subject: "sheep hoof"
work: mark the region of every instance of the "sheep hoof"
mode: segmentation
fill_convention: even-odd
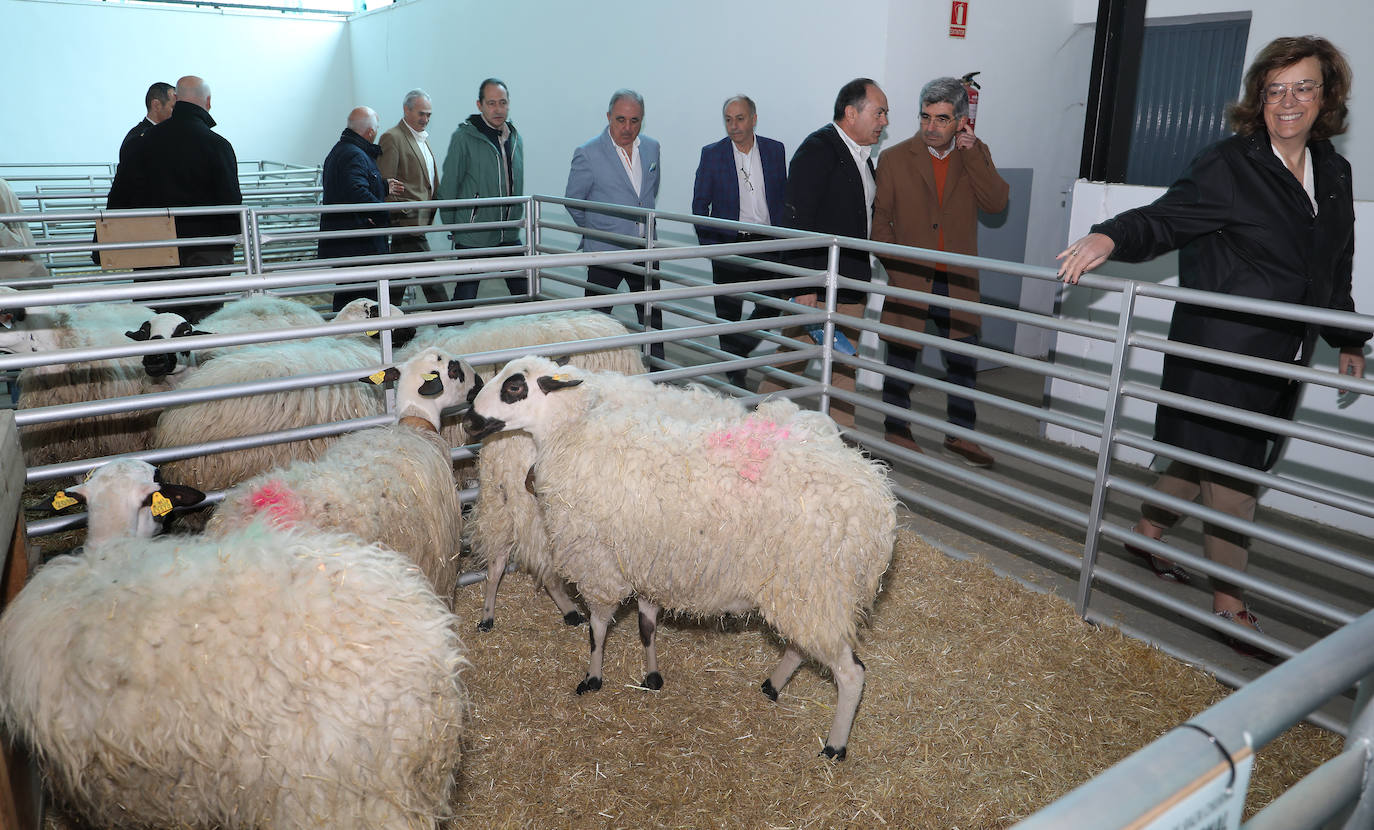
[[[479,631],[486,632],[493,630],[494,626],[494,618],[488,618],[480,621],[476,626]]]
[[[664,684],[662,675],[659,672],[655,671],[648,674],[645,678],[642,684],[645,688],[656,691],[661,689]]]
[[[846,759],[847,747],[841,747],[837,750],[827,744],[819,754],[827,758],[838,762]]]
[[[580,625],[586,621],[584,617],[577,609],[566,613],[563,617],[564,623],[569,626],[575,626]]]
[[[761,688],[762,692],[774,702],[778,701],[779,694],[778,690],[774,688],[771,679],[767,679],[762,683]]]
[[[576,689],[576,694],[579,696],[587,692],[599,691],[602,687],[602,679],[599,677],[593,677],[589,676],[579,683]]]

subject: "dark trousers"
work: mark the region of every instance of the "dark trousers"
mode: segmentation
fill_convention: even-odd
[[[632,274],[600,266],[587,266],[587,279],[591,284],[617,291],[623,280],[628,290],[633,292],[646,290],[646,277],[638,274]],[[662,311],[656,304],[651,311],[649,329],[661,331],[663,327]],[[664,346],[662,342],[651,344],[650,351],[652,356],[662,359],[664,355]],[[644,326],[644,310],[642,305],[635,304],[635,312],[640,325]],[[650,284],[647,290],[657,290],[657,280],[647,280]],[[594,309],[608,314],[612,313],[612,307]],[[591,296],[594,292],[587,290],[586,295]]]
[[[479,291],[480,279],[466,282],[460,282],[455,285],[452,300],[457,301],[474,300]],[[522,298],[526,296],[528,291],[528,281],[525,275],[519,276],[509,276],[504,278],[508,289],[512,297]],[[484,254],[474,255],[470,258],[505,256],[510,254],[503,252],[493,252]],[[454,243],[454,250],[471,250],[481,247],[493,247],[491,246],[470,246]],[[518,247],[521,243],[516,241],[498,243],[500,247]]]
[[[427,238],[424,234],[408,234],[391,236],[391,253],[406,253],[427,252],[432,251]],[[421,286],[424,295],[428,303],[438,303],[447,302],[449,293],[447,287],[442,283],[428,283]],[[398,301],[393,300],[393,305],[399,305]]]
[[[752,320],[779,316],[781,311],[776,308],[756,304],[747,318],[743,316],[743,300],[735,295],[716,295],[713,300],[716,317],[735,322],[747,319]],[[774,278],[775,274],[757,269],[732,265],[712,260],[711,265],[714,283],[720,285]],[[741,357],[748,356],[760,342],[759,338],[746,333],[722,335],[719,339],[721,349]],[[735,241],[741,242],[761,240],[768,237],[740,233]],[[766,254],[756,258],[774,260],[776,255]]]
[[[946,371],[945,381],[970,389],[975,388],[977,362],[976,358],[941,350],[942,361]],[[915,374],[920,355],[920,348],[904,343],[888,342],[886,364],[894,368]],[[975,405],[971,399],[949,395],[947,401],[947,420],[957,426],[972,430],[976,421]],[[912,383],[892,377],[884,377],[883,400],[887,404],[909,409]],[[948,308],[931,305],[928,310],[928,317],[935,325],[940,336],[948,339],[950,332],[950,317]],[[933,282],[932,293],[948,297],[948,283],[938,279]],[[908,426],[905,422],[887,418],[884,427],[890,431],[902,431]],[[958,342],[978,344],[978,337],[972,336],[967,338],[960,338]]]

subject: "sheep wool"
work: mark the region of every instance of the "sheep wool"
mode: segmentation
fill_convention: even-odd
[[[526,432],[510,431],[491,436],[484,442],[477,467],[478,495],[466,527],[472,551],[487,570],[486,593],[479,628],[489,631],[494,625],[495,599],[508,562],[512,561],[547,592],[569,625],[583,621],[563,584],[553,570],[547,535],[535,500],[524,485],[535,456],[534,445]],[[460,328],[437,329],[418,338],[416,343],[434,342],[454,354],[467,354],[577,340],[602,338],[628,334],[624,326],[611,316],[598,312],[575,311],[525,315],[484,321]],[[634,375],[646,372],[639,351],[632,346],[570,354],[569,363],[583,368]],[[467,444],[467,436],[457,425],[445,428],[445,437],[456,445]],[[491,364],[477,366],[478,371],[491,371]]]
[[[841,696],[824,754],[841,759],[863,684],[864,671],[855,654],[858,624],[875,599],[894,544],[896,505],[884,467],[843,444],[833,420],[784,400],[768,400],[752,415],[732,401],[703,406],[704,391],[652,384],[647,378],[629,378],[557,366],[538,357],[513,361],[478,394],[467,422],[474,430],[524,428],[537,446],[532,482],[552,545],[554,571],[576,583],[592,614],[593,664],[578,692],[600,689],[601,643],[614,608],[633,593],[639,598],[649,687],[661,686],[651,639],[658,607],[705,616],[756,610],[788,641],[788,653],[763,690],[774,697],[807,653],[833,671]]]
[[[185,404],[167,408],[159,417],[152,438],[152,447],[161,449],[372,416],[384,412],[382,391],[352,381],[304,389],[281,391],[238,399]],[[348,370],[366,371],[378,364],[376,348],[350,339],[319,339],[306,342],[276,343],[232,350],[204,365],[180,387],[189,390],[293,376]],[[257,474],[298,459],[315,459],[338,438],[324,437],[169,461],[161,467],[171,480],[189,481],[205,491],[224,489]]]
[[[38,572],[0,619],[0,721],[33,747],[60,797],[91,826],[114,828],[431,828],[450,814],[465,703],[459,675],[464,659],[454,620],[412,563],[392,551],[342,535],[276,529],[258,523],[224,538],[121,539],[81,556],[58,557]]]
[[[22,369],[17,380],[21,391],[17,407],[22,410],[109,399],[166,391],[170,386],[145,374],[139,356],[49,364]],[[143,306],[126,303],[109,303],[102,305],[36,307],[28,312],[11,342],[0,349],[19,352],[108,347],[130,344],[128,335],[156,317],[164,317]],[[153,409],[23,426],[21,435],[28,467],[147,450],[158,412]]]
[[[427,429],[400,425],[359,431],[340,438],[314,462],[299,462],[255,476],[228,491],[205,528],[208,535],[223,535],[260,517],[284,527],[308,525],[351,534],[398,550],[417,564],[440,598],[450,602],[457,583],[462,524],[460,501],[453,482],[450,448],[437,433]]]

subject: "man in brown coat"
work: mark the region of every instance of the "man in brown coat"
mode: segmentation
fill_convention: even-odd
[[[388,195],[387,201],[401,202],[434,200],[438,189],[438,164],[428,142],[427,126],[432,114],[431,99],[422,89],[413,89],[404,97],[402,121],[381,135],[377,142],[382,151],[376,162],[383,178],[399,180],[404,186],[401,195]],[[434,208],[414,208],[392,212],[390,223],[393,227],[417,227],[426,228],[432,224],[435,212]],[[391,253],[428,252],[430,247],[424,232],[393,235],[391,242]],[[443,284],[425,284],[422,289],[428,302],[446,302],[449,295]]]
[[[1010,187],[997,172],[987,147],[976,137],[968,115],[968,94],[959,79],[945,77],[927,83],[920,94],[920,132],[884,151],[877,171],[872,240],[964,254],[977,255],[977,212],[998,213],[1006,207]],[[933,263],[883,258],[891,286],[974,302],[980,299],[977,270]],[[976,345],[981,321],[975,313],[889,298],[885,300],[882,323],[924,332],[927,318],[935,323],[940,336]],[[975,386],[976,358],[942,350],[947,381],[971,389]],[[946,435],[943,448],[975,467],[992,466],[993,457],[969,439]],[[914,374],[919,358],[919,345],[889,340],[887,362],[890,367]],[[973,431],[976,415],[973,400],[949,395],[947,406],[947,420],[959,427]],[[886,376],[883,389],[883,402],[909,409],[911,382]],[[888,440],[911,449],[917,449],[906,422],[889,416],[885,423]]]

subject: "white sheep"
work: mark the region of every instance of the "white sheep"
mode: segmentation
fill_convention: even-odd
[[[458,674],[464,660],[454,620],[413,564],[391,551],[346,535],[284,530],[258,523],[216,540],[191,537],[89,539],[85,555],[58,557],[40,569],[0,619],[0,723],[34,748],[52,786],[69,808],[93,826],[113,828],[318,828],[420,830],[450,816],[465,702]],[[97,475],[75,489],[93,506],[106,497],[127,507],[158,488],[145,464],[144,475]]]
[[[866,674],[855,653],[859,618],[870,608],[891,557],[895,528],[895,503],[884,468],[843,444],[832,420],[783,400],[767,401],[751,416],[741,407],[733,418],[694,418],[689,406],[699,391],[652,385],[647,379],[592,373],[531,357],[511,362],[477,395],[465,422],[474,435],[505,429],[527,429],[537,446],[532,481],[552,543],[555,571],[576,583],[591,613],[592,656],[578,693],[600,689],[606,631],[620,602],[633,594],[638,597],[640,634],[645,646],[646,687],[662,688],[653,639],[659,607],[700,615],[758,611],[789,644],[780,664],[761,688],[774,699],[808,654],[832,672],[839,700],[822,754],[842,760]]]
[[[378,415],[385,409],[380,389],[350,382],[222,400],[183,404],[166,408],[157,420],[151,443],[154,448],[161,449]],[[230,351],[201,366],[180,388],[187,391],[271,379],[348,370],[368,371],[380,362],[375,347],[351,338],[261,344]],[[224,489],[254,475],[295,460],[317,458],[337,437],[320,437],[165,462],[163,469],[173,480],[192,481],[206,491]]]
[[[480,382],[470,367],[435,349],[427,349],[401,365],[378,374],[373,380],[396,380],[398,424],[353,432],[335,442],[316,461],[302,461],[258,475],[229,490],[205,528],[208,535],[223,535],[261,518],[286,526],[311,525],[325,529],[352,533],[369,542],[379,542],[410,557],[419,565],[440,597],[450,602],[457,582],[462,525],[461,505],[453,479],[450,447],[438,434],[441,410],[463,403]]]
[[[561,579],[553,572],[547,535],[536,502],[524,487],[536,451],[528,435],[514,430],[489,437],[482,448],[477,470],[478,496],[468,523],[468,536],[473,552],[486,563],[487,577],[483,611],[477,627],[485,632],[493,629],[496,596],[508,563],[512,561],[549,595],[569,626],[584,621]],[[599,312],[575,311],[523,315],[489,320],[458,327],[435,329],[418,336],[411,349],[434,345],[456,354],[468,354],[554,343],[605,338],[629,333],[617,319]],[[569,355],[569,363],[588,369],[639,375],[646,371],[638,349],[624,346]],[[445,437],[456,446],[468,443],[466,435],[457,424],[445,429]],[[494,371],[495,367],[479,364],[476,371]]]
[[[117,302],[87,305],[37,306],[27,310],[15,290],[0,287],[0,352],[35,353],[125,345],[146,326],[166,332],[185,322],[180,316],[168,313],[159,314],[144,306]],[[67,363],[54,362],[22,369],[18,377],[20,410],[111,399],[169,390],[169,385],[146,376],[139,356]],[[28,467],[147,450],[151,430],[159,414],[153,409],[24,426],[21,432]]]

